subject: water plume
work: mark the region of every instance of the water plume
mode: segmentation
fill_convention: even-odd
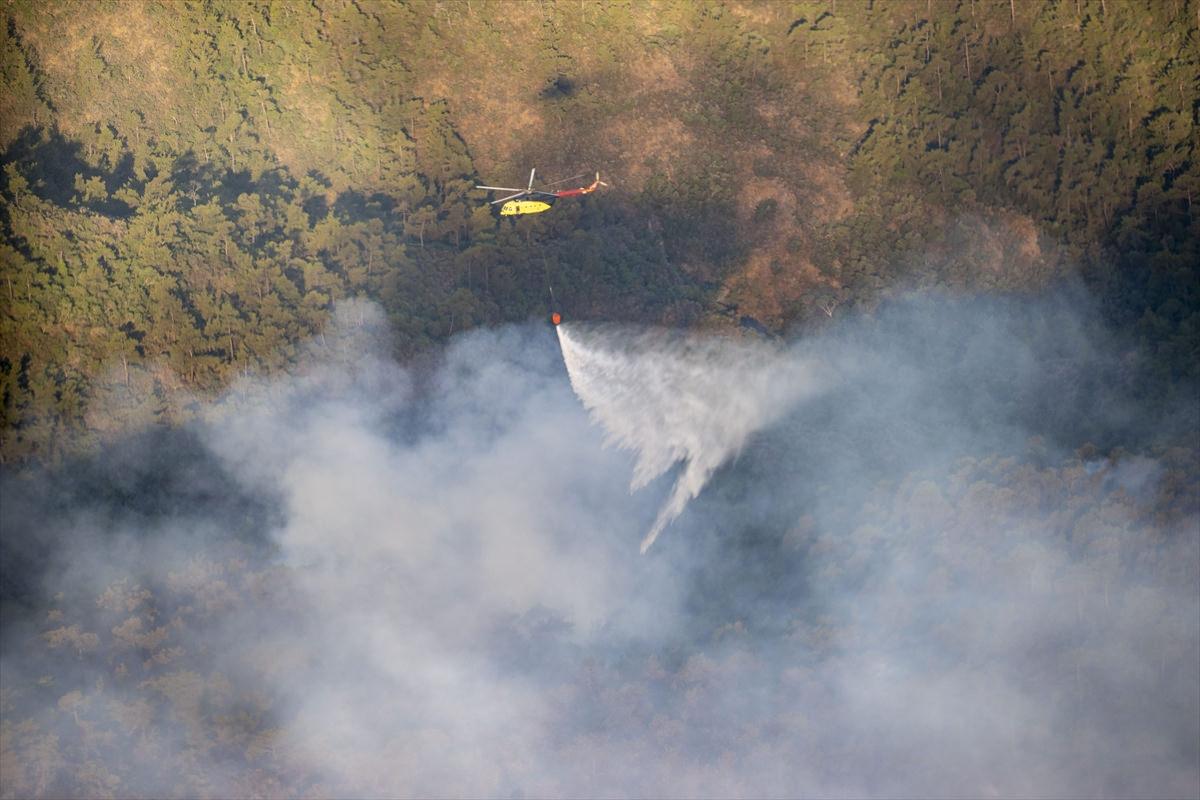
[[[638,491],[676,465],[683,464],[673,488],[639,547],[644,554],[662,531],[703,488],[716,469],[741,450],[749,436],[778,419],[801,398],[814,392],[822,382],[815,363],[770,343],[601,324],[575,324],[556,327],[571,386],[590,415],[605,430],[606,441],[637,454],[629,491]]]

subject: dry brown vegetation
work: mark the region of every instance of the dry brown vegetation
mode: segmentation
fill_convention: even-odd
[[[542,315],[552,285],[569,315],[725,327],[749,317],[776,333],[817,324],[915,287],[1024,292],[1080,272],[1105,296],[1105,305],[1170,364],[1162,378],[1194,373],[1197,311],[1194,125],[1197,27],[1180,6],[1045,2],[1014,10],[1004,3],[660,2],[646,3],[433,1],[401,4],[322,0],[314,4],[105,2],[11,3],[3,35],[6,90],[0,97],[0,143],[6,150],[5,278],[0,297],[19,310],[1,318],[0,376],[11,398],[0,424],[0,452],[16,439],[63,441],[44,427],[86,428],[86,404],[110,375],[166,361],[190,390],[211,391],[241,372],[287,363],[296,339],[316,332],[339,297],[364,293],[384,303],[406,356],[465,327]],[[498,221],[472,184],[523,185],[533,167],[545,182],[600,170],[612,187],[538,218]],[[156,351],[114,352],[151,329]]]

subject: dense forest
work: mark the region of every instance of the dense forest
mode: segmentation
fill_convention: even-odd
[[[1094,0],[8,0],[0,38],[0,797],[535,796],[1194,796],[1200,789],[1200,250],[1200,1]],[[532,167],[548,182],[582,186],[597,170],[608,186],[533,216],[503,218],[476,184],[523,185]],[[625,437],[606,429],[544,320],[552,307],[629,416]],[[722,444],[652,550],[636,551],[672,480],[684,480],[709,426]],[[770,397],[771,378],[795,382],[786,401]],[[636,440],[665,429],[654,459]]]
[[[53,460],[129,427],[188,419],[191,405],[241,375],[286,370],[342,297],[371,297],[387,310],[398,356],[412,356],[466,328],[542,316],[553,294],[568,316],[716,326],[739,322],[779,332],[803,330],[902,290],[925,287],[1024,292],[1080,275],[1102,300],[1109,319],[1154,354],[1139,380],[1157,397],[1196,377],[1200,329],[1194,199],[1200,192],[1195,153],[1200,74],[1200,11],[1194,2],[1027,1],[694,3],[290,2],[21,2],[5,7],[1,104],[0,458]],[[520,182],[531,166],[552,180],[599,169],[613,188],[538,217],[501,220],[473,184]]]

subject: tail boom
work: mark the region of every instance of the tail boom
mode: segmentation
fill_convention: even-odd
[[[597,171],[594,182],[588,186],[555,192],[556,197],[568,197],[584,195],[595,191],[600,186],[607,186],[607,184],[601,181]]]

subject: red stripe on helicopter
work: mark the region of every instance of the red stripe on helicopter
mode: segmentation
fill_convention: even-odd
[[[583,195],[594,191],[600,183],[598,179],[588,186],[574,189],[563,190],[553,193],[557,197],[566,197]]]

